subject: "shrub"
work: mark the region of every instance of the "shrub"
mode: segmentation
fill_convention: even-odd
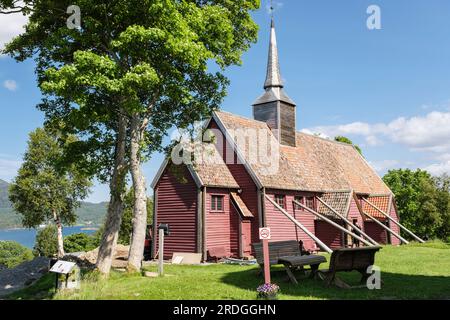
[[[90,236],[84,233],[76,233],[78,234],[73,234],[68,236],[64,238],[64,249],[66,253],[71,253],[75,252],[88,251],[92,250],[96,248],[96,239],[92,236]]]
[[[22,263],[23,262],[28,261],[33,259],[33,255],[31,250],[14,241],[0,241],[0,265],[3,265],[9,268],[12,268]]]
[[[33,252],[35,256],[53,257],[57,255],[58,250],[57,247],[57,227],[54,225],[49,225],[38,231],[36,236],[36,240]]]

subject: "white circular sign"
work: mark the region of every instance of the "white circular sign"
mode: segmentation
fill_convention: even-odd
[[[264,227],[266,228],[259,228],[259,236],[260,240],[270,240],[271,238],[271,233],[270,228]]]

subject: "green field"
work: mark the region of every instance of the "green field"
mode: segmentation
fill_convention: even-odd
[[[90,274],[82,283],[82,288],[79,292],[53,294],[54,277],[47,275],[32,287],[12,295],[10,299],[174,299],[178,300],[205,299],[213,300],[218,299],[256,299],[255,288],[264,281],[256,275],[257,267],[217,264],[204,266],[181,266],[167,265],[165,269],[167,276],[160,278],[148,278],[138,275],[129,275],[114,271],[109,280],[97,281],[89,280]],[[398,247],[386,246],[376,255],[376,264],[381,268],[383,285],[382,290],[325,288],[322,281],[301,278],[298,286],[287,282],[286,275],[282,268],[274,268],[272,272],[272,282],[279,283],[281,290],[280,299],[450,299],[450,246],[442,243],[429,243],[424,245],[414,244]],[[359,273],[345,273],[340,276],[350,283],[358,284]],[[156,271],[156,267],[149,267],[149,271]],[[325,263],[320,268],[326,268]]]

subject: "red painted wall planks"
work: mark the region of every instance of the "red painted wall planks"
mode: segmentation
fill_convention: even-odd
[[[197,233],[196,235],[197,219],[197,188],[186,166],[180,167],[181,175],[186,179],[187,183],[180,182],[175,175],[171,173],[169,169],[166,169],[156,187],[157,197],[157,205],[156,226],[162,223],[169,224],[171,232],[170,236],[165,236],[164,253],[164,259],[171,259],[174,252],[180,252],[193,253],[197,252],[196,243]],[[155,254],[158,249],[158,237],[156,233],[155,238]]]
[[[295,240],[299,241],[299,240],[303,241],[303,245],[306,250],[311,250],[316,248],[315,242],[283,214],[271,203],[266,198],[265,203],[266,222],[267,226],[271,228],[272,241]],[[295,209],[294,211],[293,201],[295,196],[311,196],[312,194],[301,193],[279,190],[267,190],[266,194],[273,199],[277,193],[285,195],[286,205],[286,211],[293,216],[311,232],[315,234],[315,226],[314,224],[315,216],[303,210]]]
[[[206,239],[207,251],[211,248],[218,247],[224,248],[227,254],[235,257],[239,257],[239,218],[230,201],[229,190],[216,188],[207,188],[206,205]],[[211,211],[211,199],[212,195],[219,195],[224,197],[223,210],[222,212]]]
[[[221,153],[228,168],[242,190],[241,197],[248,208],[254,216],[251,220],[251,227],[249,231],[248,227],[244,232],[251,232],[250,234],[246,234],[252,243],[259,242],[259,230],[258,207],[258,197],[257,188],[250,175],[248,174],[246,169],[243,164],[238,164],[236,153],[231,153],[232,148],[226,141],[225,137],[221,132],[221,137],[216,140],[218,149],[220,149],[219,143],[222,143],[222,149]],[[213,119],[208,128],[220,130]],[[227,156],[227,151],[231,154]]]

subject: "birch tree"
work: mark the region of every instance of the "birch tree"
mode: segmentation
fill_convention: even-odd
[[[9,197],[14,209],[22,216],[22,224],[28,228],[34,228],[49,221],[53,221],[57,228],[58,251],[57,255],[59,259],[64,256],[63,235],[63,225],[73,225],[76,221],[75,209],[79,207],[80,201],[87,196],[91,182],[74,167],[59,166],[62,158],[62,150],[60,143],[56,137],[43,129],[39,128],[30,134],[27,151],[24,156],[24,161],[9,189]]]

